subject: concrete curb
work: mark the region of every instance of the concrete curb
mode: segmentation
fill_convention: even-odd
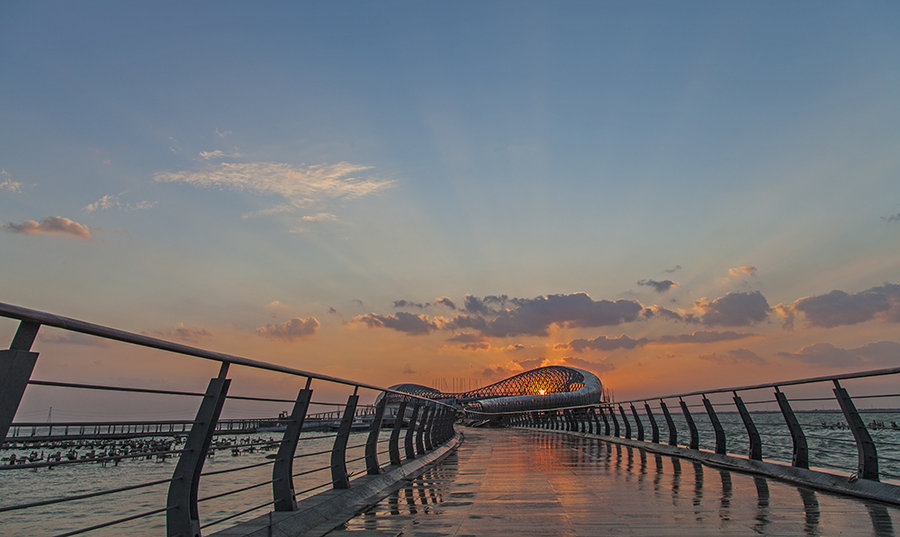
[[[574,435],[632,447],[653,453],[699,461],[713,467],[763,476],[824,491],[892,504],[900,506],[900,486],[863,479],[858,479],[824,471],[799,468],[773,462],[755,460],[680,447],[626,439],[616,437],[569,431],[523,428],[529,430],[547,433]]]
[[[398,466],[388,466],[381,475],[365,475],[352,480],[349,489],[331,489],[298,502],[298,511],[272,512],[210,535],[214,537],[319,537],[341,525],[361,511],[377,503],[394,490],[401,481],[416,477],[451,454],[462,443],[463,435],[458,433],[447,442],[428,453]]]

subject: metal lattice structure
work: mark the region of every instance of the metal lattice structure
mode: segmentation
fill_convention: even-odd
[[[403,384],[392,386],[394,390],[439,400],[452,400],[469,409],[492,412],[514,410],[548,408],[556,406],[599,403],[602,398],[602,384],[598,377],[592,373],[579,369],[563,366],[546,366],[527,371],[481,388],[459,393],[445,393],[430,387],[414,384]],[[388,402],[399,402],[401,396],[391,395]]]

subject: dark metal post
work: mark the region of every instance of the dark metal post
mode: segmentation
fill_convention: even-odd
[[[200,525],[197,501],[200,476],[212,438],[215,426],[223,407],[231,380],[226,378],[229,364],[222,363],[218,376],[210,380],[194,421],[185,443],[184,449],[173,473],[173,477],[168,490],[167,503],[167,536],[172,537],[200,537]]]
[[[862,479],[879,481],[879,465],[876,447],[848,393],[835,378],[833,382],[835,386],[834,392],[856,442],[858,453],[858,467],[857,476]]]
[[[0,351],[0,444],[5,439],[23,396],[38,357],[38,353],[29,352],[40,328],[40,324],[27,321],[21,321],[9,349]]]
[[[405,440],[405,452],[407,460],[415,459],[415,453],[413,441],[414,440],[415,428],[420,409],[422,406],[421,402],[416,401],[413,406],[413,410],[409,420]]]
[[[689,429],[690,437],[690,441],[689,448],[694,450],[699,449],[699,435],[694,421],[686,403],[680,397],[679,399],[681,408]]]
[[[365,448],[365,456],[367,472],[368,475],[377,475],[381,472],[377,454],[378,442],[378,438],[380,434],[382,422],[387,402],[386,393],[377,404],[375,408],[375,413],[372,420]]]
[[[273,488],[274,510],[279,511],[296,511],[295,493],[292,474],[294,455],[305,417],[311,398],[311,379],[307,379],[306,387],[299,392],[287,422],[285,432],[278,450],[273,467]]]
[[[809,468],[807,441],[800,425],[786,397],[780,390],[778,386],[775,386],[775,396],[792,437],[793,446],[792,465],[796,467],[805,468]]]
[[[331,464],[332,484],[334,489],[347,489],[350,487],[349,478],[346,465],[346,448],[355,414],[356,408],[359,397],[357,394],[359,388],[355,386],[353,394],[349,396],[339,428],[331,454]]]
[[[398,466],[402,464],[399,448],[399,439],[405,412],[407,406],[407,402],[404,398],[399,404],[395,418],[389,444],[389,454],[391,465],[396,465]]]
[[[710,419],[713,428],[715,433],[715,438],[716,442],[715,453],[720,454],[726,454],[726,436],[712,404],[704,394],[703,396],[703,402]]]
[[[432,438],[434,424],[435,422],[435,418],[439,411],[439,408],[435,407],[432,407],[428,417],[424,434],[424,446],[426,451],[431,451],[434,446]]]
[[[603,406],[598,406],[597,411],[600,417],[602,418],[604,426],[603,433],[606,437],[610,435],[610,427],[608,419],[606,415],[606,412]]]
[[[608,407],[609,415],[613,423],[614,429],[614,436],[620,437],[620,429],[618,421],[616,417],[614,408],[611,406]]]
[[[749,442],[749,450],[748,457],[752,460],[762,460],[761,440],[758,431],[746,406],[737,392],[733,392],[733,397],[734,401],[748,434]]]
[[[420,456],[425,453],[425,447],[423,439],[424,433],[429,417],[433,410],[430,405],[426,405],[423,410],[416,432],[416,454]]]
[[[677,446],[677,430],[675,426],[674,421],[671,415],[665,402],[660,398],[660,405],[664,415],[665,420],[667,425],[668,433],[668,444],[672,446]]]
[[[637,441],[644,441],[644,429],[642,423],[640,419],[637,411],[634,405],[630,404],[631,411],[636,422],[637,434]]]
[[[631,439],[631,427],[624,410],[622,405],[618,405],[618,409],[621,416],[623,420],[625,431],[625,439]]]
[[[588,434],[595,434],[595,430],[593,417],[593,413],[591,408],[586,408],[581,410],[584,422],[585,431],[584,432]]]
[[[653,443],[659,443],[659,429],[653,413],[649,403],[645,402],[645,410],[649,420],[651,427],[651,439]]]

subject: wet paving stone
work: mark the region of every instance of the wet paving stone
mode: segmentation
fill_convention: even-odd
[[[900,526],[900,509],[888,505],[842,497],[759,477],[717,469],[687,460],[658,455],[593,439],[544,431],[477,429],[463,429],[465,440],[457,452],[331,533],[330,537],[405,536],[636,536],[829,536],[834,535],[891,537]]]

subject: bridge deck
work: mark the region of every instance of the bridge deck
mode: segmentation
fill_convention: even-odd
[[[900,523],[900,508],[841,497],[762,478],[721,470],[681,459],[659,456],[593,439],[538,431],[464,429],[465,441],[457,453],[328,535],[332,537],[392,536],[483,536],[487,535],[570,536],[631,535],[637,536],[772,535],[860,535],[893,536]]]

